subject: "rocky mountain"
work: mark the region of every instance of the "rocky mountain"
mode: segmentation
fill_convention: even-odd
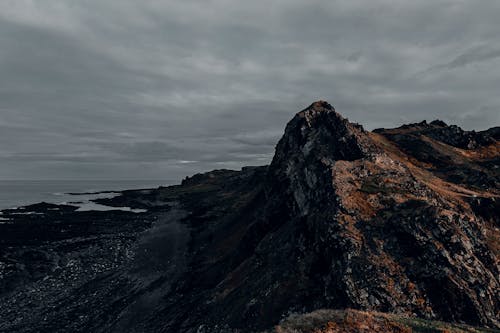
[[[18,210],[4,211],[2,216],[10,222],[0,224],[0,317],[4,318],[0,329],[11,332],[69,331],[102,332],[256,332],[271,328],[290,315],[322,309],[354,309],[397,314],[405,318],[433,319],[500,329],[500,199],[500,128],[471,133],[437,120],[406,125],[393,129],[380,129],[370,132],[342,117],[327,102],[319,101],[300,112],[288,123],[269,166],[244,168],[240,171],[218,170],[186,178],[181,185],[141,191],[125,191],[115,198],[98,200],[102,204],[146,209],[144,213],[110,212],[83,213],[67,207],[31,206],[22,209],[38,214],[20,214]],[[393,332],[404,331],[395,324]]]

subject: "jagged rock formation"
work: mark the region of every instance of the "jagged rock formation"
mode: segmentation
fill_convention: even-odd
[[[498,206],[498,171],[487,169],[481,165],[491,163],[498,166],[498,142],[488,132],[472,134],[437,124],[405,127],[402,131],[416,140],[405,140],[391,131],[370,133],[344,119],[327,102],[317,102],[291,119],[277,147],[275,156],[269,168],[264,188],[266,204],[260,217],[253,228],[262,231],[252,240],[256,246],[253,254],[216,286],[214,301],[228,306],[239,316],[230,318],[232,326],[244,322],[250,325],[260,322],[267,325],[285,312],[324,307],[338,308],[351,307],[371,310],[412,313],[423,317],[482,324],[498,325],[499,298],[498,259]],[[473,171],[496,186],[485,186],[482,181],[469,184],[448,183],[442,176],[448,169]],[[427,156],[432,158],[447,157],[448,164],[433,164],[412,151],[420,152],[420,143],[441,146]],[[477,207],[483,199],[491,207],[490,218],[483,218]],[[251,299],[247,304],[237,304],[244,299]],[[458,150],[465,145],[468,150]]]
[[[500,243],[499,199],[500,193],[499,128],[481,132],[467,132],[439,121],[406,125],[396,129],[369,132],[343,118],[327,102],[319,101],[297,114],[288,124],[270,166],[245,168],[241,171],[218,170],[185,179],[181,185],[149,191],[128,191],[113,199],[103,199],[100,203],[149,209],[143,219],[164,221],[152,226],[162,231],[173,220],[182,244],[168,244],[153,237],[150,231],[146,236],[136,235],[138,244],[130,260],[123,259],[117,267],[99,276],[95,284],[86,284],[84,294],[77,288],[71,291],[71,316],[87,316],[71,328],[75,331],[130,332],[154,331],[187,332],[259,331],[273,326],[289,313],[311,311],[323,308],[354,308],[494,327],[499,327],[500,295],[499,265]],[[148,249],[146,264],[137,263],[138,249]],[[69,316],[66,307],[48,315],[55,318]],[[63,330],[60,323],[46,326],[47,330]],[[96,307],[110,300],[114,302],[100,312]],[[19,331],[30,331],[29,325],[15,327]]]

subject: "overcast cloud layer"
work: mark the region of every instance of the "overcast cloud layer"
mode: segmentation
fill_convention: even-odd
[[[299,110],[318,99],[326,99],[342,114],[368,128],[397,126],[403,123],[439,118],[467,129],[483,129],[500,124],[500,0],[467,1],[354,1],[280,0],[276,1],[192,0],[164,1],[140,0],[50,1],[0,0],[0,179],[177,179],[193,173],[218,168],[237,168],[268,163],[286,122]]]

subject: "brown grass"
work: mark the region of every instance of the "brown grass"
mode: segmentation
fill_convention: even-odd
[[[437,333],[459,333],[474,332],[478,333],[495,332],[500,332],[496,330],[477,328],[465,325],[447,323],[435,321],[430,321],[399,315],[374,312],[366,312],[349,309],[344,310],[318,310],[310,313],[298,315],[299,314],[292,315],[286,319],[279,325],[266,333],[355,333],[359,332],[386,333],[409,333],[414,332]]]

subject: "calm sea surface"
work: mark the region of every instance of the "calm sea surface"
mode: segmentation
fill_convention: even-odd
[[[90,196],[68,195],[69,191],[79,193],[83,192],[112,191],[116,191],[128,189],[156,188],[162,185],[170,185],[180,183],[180,181],[168,180],[117,180],[111,181],[93,180],[0,180],[0,209],[12,208],[44,201],[51,203],[64,203],[84,200],[88,200]]]

